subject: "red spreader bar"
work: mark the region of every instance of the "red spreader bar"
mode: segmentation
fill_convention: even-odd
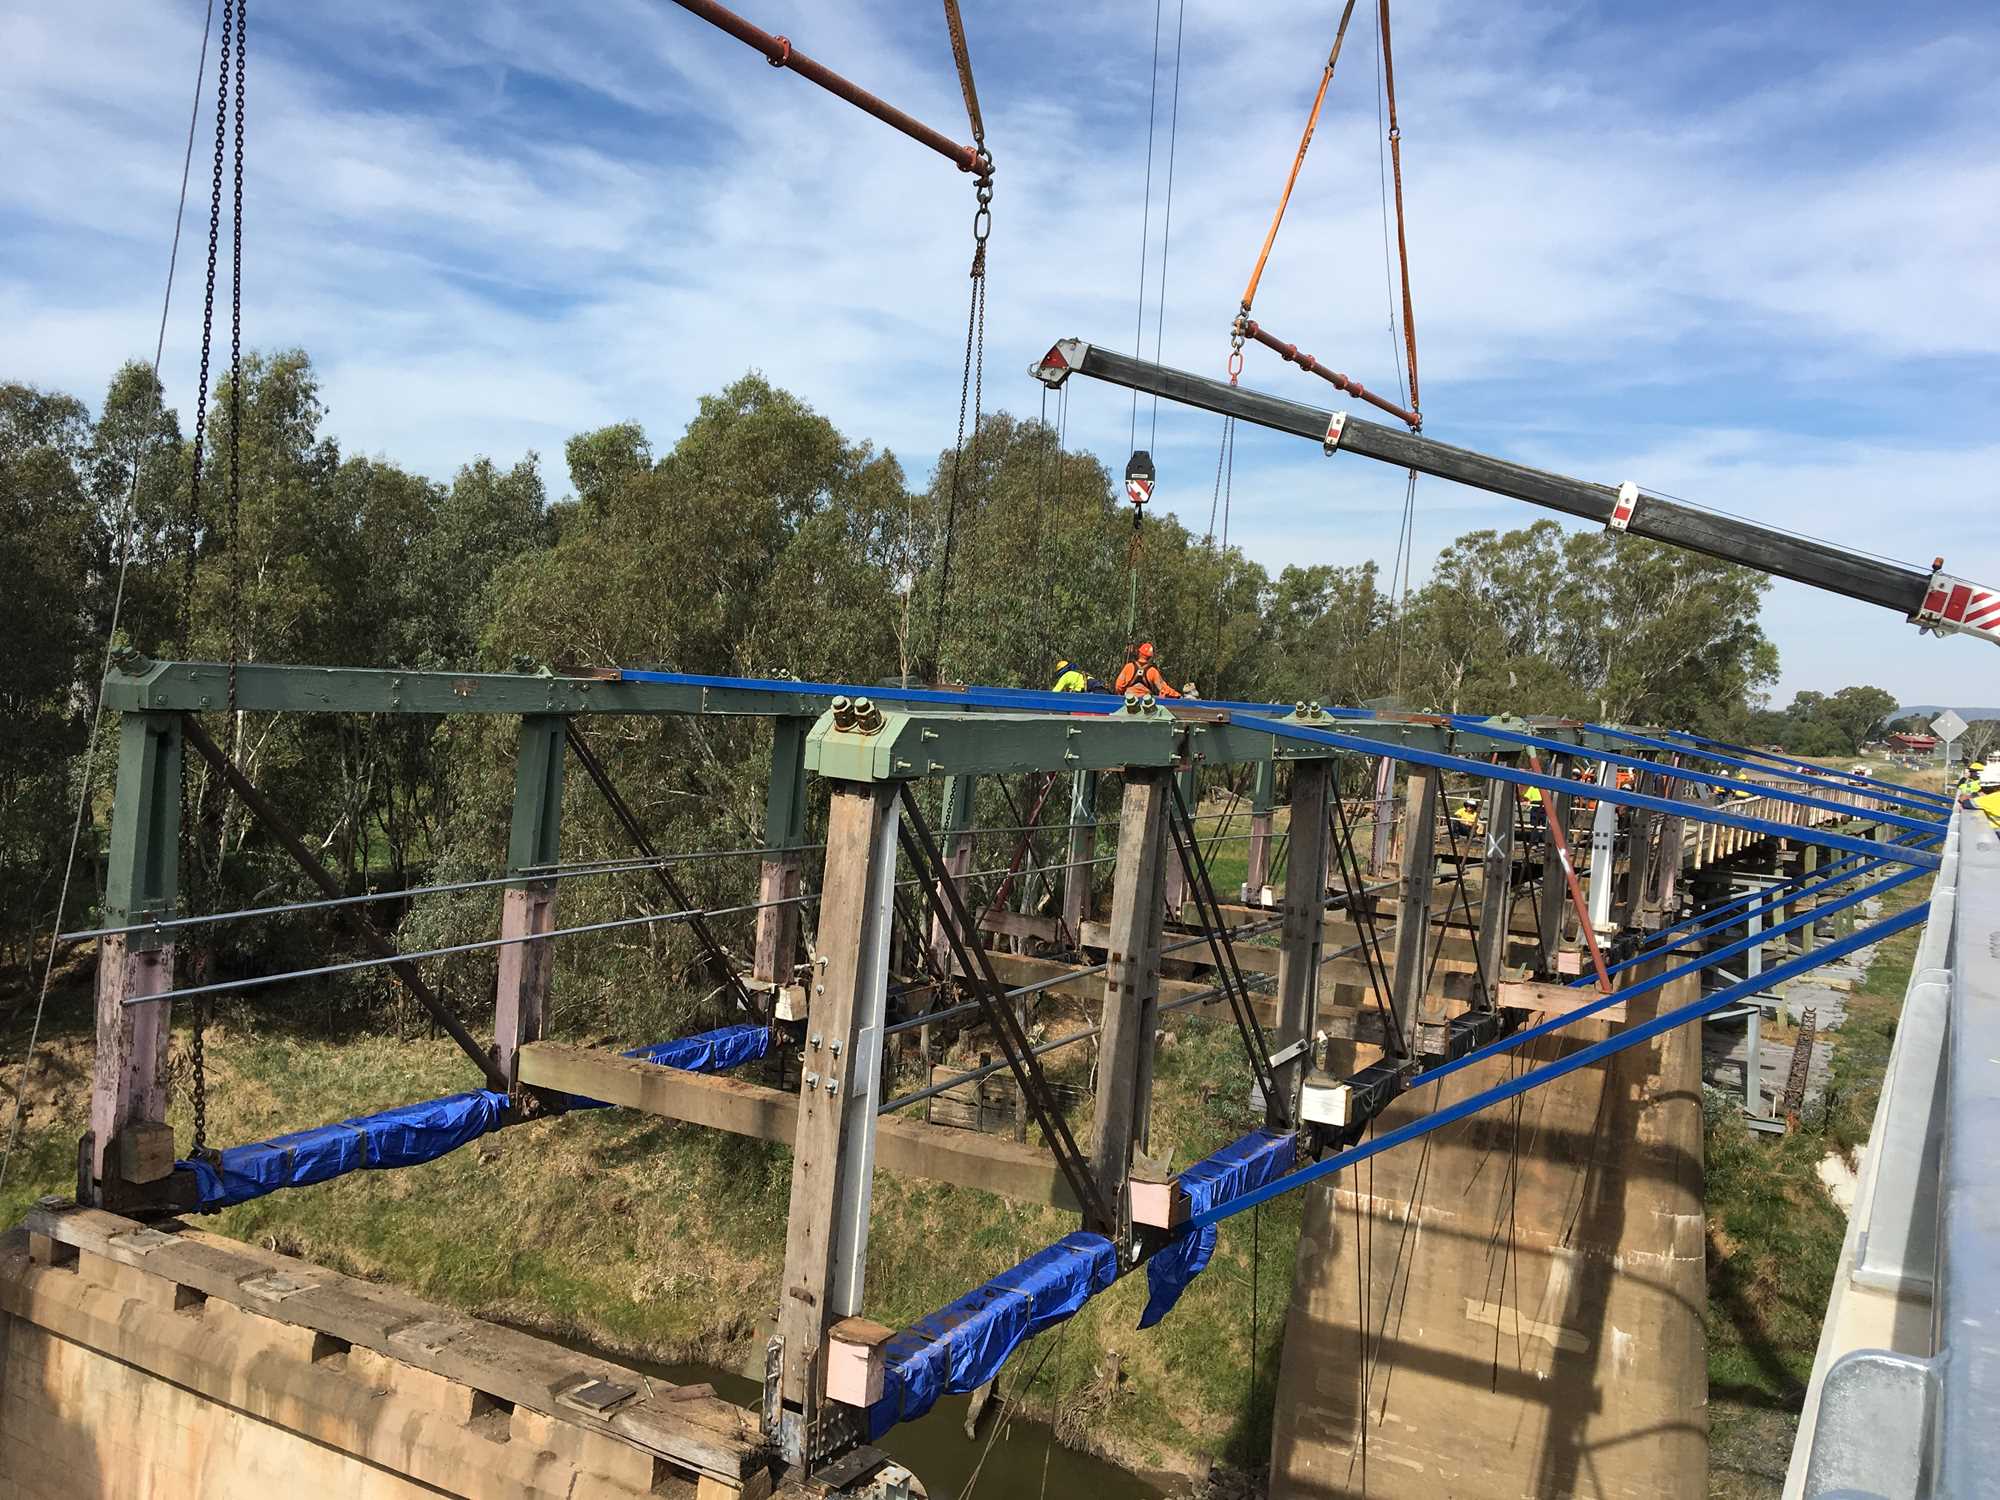
[[[789,69],[947,158],[960,170],[988,179],[992,174],[991,162],[976,147],[960,144],[868,92],[795,49],[787,37],[766,32],[712,0],[675,0],[681,7],[759,51],[772,66]]]
[[[1301,352],[1296,345],[1285,343],[1271,335],[1253,320],[1241,319],[1238,326],[1241,333],[1275,352],[1287,361],[1330,382],[1338,388],[1394,416],[1415,430],[1421,430],[1422,415],[1404,408],[1366,388],[1360,383],[1319,363],[1313,356]]]

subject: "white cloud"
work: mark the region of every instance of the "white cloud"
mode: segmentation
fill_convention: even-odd
[[[1987,15],[1928,15],[1890,35],[1842,38],[1805,8],[1673,28],[1647,14],[1584,25],[1569,6],[1479,10],[1410,3],[1396,26],[1425,405],[1436,435],[1602,479],[1633,478],[1707,503],[2000,580],[1992,453],[1971,426],[2000,376],[2000,303],[1989,262],[2000,228],[2000,124],[1984,106],[2000,45]],[[754,366],[924,474],[955,421],[971,188],[948,164],[665,4],[363,4],[253,17],[246,321],[252,344],[311,349],[342,442],[441,474],[481,450],[505,459],[605,421],[637,417],[668,443],[703,393]],[[0,372],[95,395],[118,360],[149,350],[201,22],[192,3],[45,7],[0,0],[0,120],[11,167],[0,183]],[[1124,6],[974,14],[972,44],[998,170],[986,404],[1036,409],[1021,368],[1058,334],[1132,345],[1151,16]],[[1163,358],[1219,374],[1232,314],[1331,36],[1322,13],[1243,21],[1240,6],[1200,0],[1187,9]],[[1257,308],[1275,330],[1380,390],[1396,385],[1382,254],[1371,33],[1361,7]],[[1262,562],[1390,560],[1402,482],[1271,433],[1239,440],[1231,530]],[[754,19],[956,138],[965,125],[938,17],[882,3],[768,0]],[[1778,587],[1767,611],[1792,690],[1867,676],[1916,699],[1954,697],[1973,661],[1971,645],[1922,643],[1883,612]],[[1217,419],[1163,408],[1156,443],[1166,505],[1204,525],[1216,466]],[[166,372],[182,407],[191,397],[209,145],[201,126]],[[1429,483],[1419,488],[1418,569],[1458,530],[1526,523],[1522,508]],[[1128,440],[1129,396],[1077,388],[1069,434],[1118,468]],[[1249,381],[1327,405],[1335,393],[1253,350]],[[1164,211],[1164,135],[1155,167],[1154,240]],[[1160,267],[1149,259],[1147,347]]]

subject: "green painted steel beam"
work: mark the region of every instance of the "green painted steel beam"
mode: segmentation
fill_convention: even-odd
[[[771,762],[766,798],[764,847],[771,850],[791,849],[804,843],[806,818],[805,745],[813,720],[810,716],[787,716],[773,719]]]
[[[521,721],[509,847],[509,873],[548,867],[560,863],[560,828],[566,748],[566,717],[557,715],[527,715]]]
[[[105,925],[116,927],[178,916],[182,734],[179,714],[127,713],[120,722],[120,742],[102,915]],[[132,933],[130,944],[135,950],[156,947],[163,939],[154,933]]]
[[[446,714],[733,714],[815,718],[826,709],[826,695],[780,689],[723,688],[530,673],[455,673],[380,669],[243,664],[238,667],[237,708],[250,712],[332,712]],[[220,663],[139,663],[113,669],[104,682],[104,706],[124,711],[220,711],[228,702],[228,667]]]
[[[1180,751],[1180,728],[1165,710],[1133,708],[1102,716],[1079,716],[974,712],[911,714],[879,711],[850,727],[837,727],[832,712],[821,717],[807,738],[806,769],[823,778],[871,782],[982,774],[1016,774],[1039,770],[1091,770],[1174,765]]]

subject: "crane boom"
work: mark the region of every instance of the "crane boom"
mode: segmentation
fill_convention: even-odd
[[[1076,373],[1322,443],[1325,453],[1348,452],[1540,506],[1593,522],[1897,611],[1932,633],[1964,632],[2000,645],[2000,593],[1943,573],[1941,558],[1928,572],[1647,493],[1631,483],[1610,487],[1511,462],[1383,425],[1152,363],[1074,339],[1058,341],[1029,373],[1054,388]]]

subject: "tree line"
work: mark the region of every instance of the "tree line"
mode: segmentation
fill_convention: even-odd
[[[1109,679],[1123,657],[1132,522],[1109,470],[1094,454],[1061,448],[1050,425],[994,413],[914,484],[895,455],[843,434],[804,402],[751,373],[709,396],[670,447],[628,422],[577,435],[565,445],[566,492],[554,499],[538,454],[507,465],[473,457],[445,482],[339,447],[309,357],[297,349],[247,357],[240,403],[225,379],[210,409],[197,496],[191,437],[142,364],[118,371],[95,415],[74,395],[0,383],[0,566],[13,599],[14,655],[0,689],[0,960],[22,975],[50,921],[82,779],[97,676],[115,608],[120,643],[151,657],[486,670],[628,666],[867,683],[935,670],[946,680],[1047,687],[1059,656]],[[1566,532],[1553,521],[1459,536],[1399,610],[1374,563],[1263,566],[1172,515],[1148,512],[1140,544],[1137,636],[1158,643],[1169,676],[1213,698],[1397,704],[1420,710],[1554,714],[1783,741],[1760,699],[1778,658],[1760,626],[1761,574],[1635,538]],[[513,729],[486,719],[247,715],[232,743],[239,762],[349,886],[385,888],[492,872],[503,865]],[[588,726],[658,845],[693,849],[755,842],[761,831],[765,726],[729,720],[627,720]],[[273,900],[303,889],[295,870],[191,767],[188,903],[204,910]],[[564,958],[581,1015],[613,1025],[631,978],[674,952],[669,933]],[[218,939],[223,967],[306,958],[339,941],[306,918]],[[86,919],[96,899],[113,756],[100,753],[84,808],[83,859],[65,923]],[[491,911],[471,896],[395,914],[409,942],[490,932]],[[571,789],[564,816],[568,857],[628,853],[612,821]],[[1800,721],[1858,724],[1865,704],[1849,689],[1809,708]],[[615,910],[650,897],[642,886],[614,883],[568,909]],[[229,514],[231,411],[240,410],[241,507]],[[352,1004],[389,1003],[379,978],[335,993]],[[712,876],[716,898],[746,894],[754,869]],[[476,954],[447,968],[472,995],[485,973]]]

